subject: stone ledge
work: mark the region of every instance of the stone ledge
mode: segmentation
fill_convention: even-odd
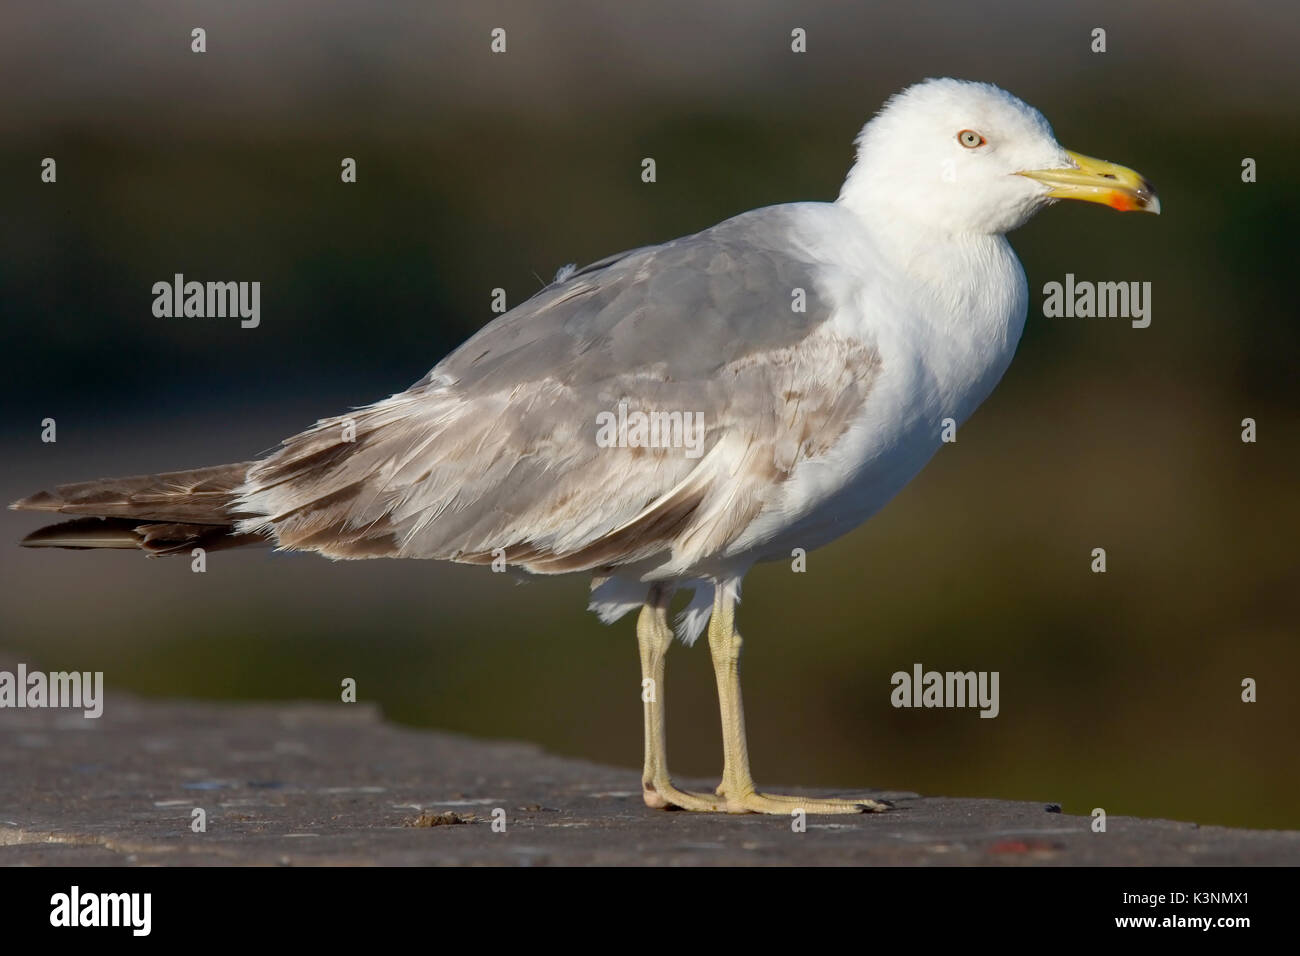
[[[1005,864],[1275,865],[1300,863],[1300,832],[1247,830],[1111,816],[1106,834],[1091,833],[1089,817],[1047,811],[1043,804],[877,792],[897,805],[894,812],[850,817],[808,817],[806,833],[793,833],[789,818],[668,813],[644,808],[639,791],[639,772],[557,757],[528,744],[483,741],[389,725],[375,708],[357,704],[243,704],[145,700],[111,695],[98,721],[55,710],[0,710],[0,865],[620,865],[898,865]],[[207,814],[207,833],[192,833],[189,824],[195,806]],[[495,808],[505,809],[506,832],[494,832],[490,819]],[[429,818],[450,813],[467,823]]]

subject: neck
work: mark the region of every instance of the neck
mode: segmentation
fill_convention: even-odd
[[[852,213],[868,235],[877,254],[892,267],[925,283],[939,294],[948,295],[964,290],[975,292],[991,269],[1003,274],[1008,261],[1018,264],[1008,242],[1003,235],[952,231],[916,219],[905,204],[885,199],[842,194],[836,204]]]
[[[836,202],[852,213],[870,240],[873,257],[881,268],[874,274],[897,276],[905,289],[900,295],[910,304],[911,322],[928,327],[935,341],[959,356],[981,355],[980,361],[958,363],[963,372],[971,371],[977,380],[959,383],[964,396],[959,415],[969,414],[1003,373],[1022,332],[1027,310],[1028,296],[1023,269],[1004,235],[954,232],[922,224],[888,201],[874,202],[853,194]],[[954,382],[962,376],[952,373]]]

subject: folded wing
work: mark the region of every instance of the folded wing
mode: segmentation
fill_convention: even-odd
[[[536,573],[610,569],[657,557],[684,571],[720,554],[775,497],[798,461],[825,454],[861,410],[880,360],[871,346],[837,335],[828,321],[834,308],[817,283],[817,266],[790,244],[791,207],[774,207],[738,217],[697,235],[626,254],[584,269],[487,325],[410,389],[351,414],[322,420],[252,467],[236,501],[242,532],[272,533],[281,547],[314,550],[336,558],[402,556],[488,563],[497,558]],[[608,424],[639,413],[669,424],[666,434],[636,435],[630,427],[611,444]]]

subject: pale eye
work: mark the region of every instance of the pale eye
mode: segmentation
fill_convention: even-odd
[[[959,132],[958,139],[962,146],[972,149],[985,145],[986,141],[982,135],[975,131],[967,129]]]

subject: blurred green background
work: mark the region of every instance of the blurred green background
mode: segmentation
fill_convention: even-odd
[[[494,286],[518,303],[563,265],[691,232],[756,205],[836,196],[859,127],[891,92],[929,75],[995,81],[1043,110],[1067,147],[1134,166],[1157,183],[1165,210],[1160,218],[1059,205],[1011,237],[1028,271],[1033,305],[1019,356],[999,389],[951,445],[872,523],[811,556],[806,575],[772,564],[750,574],[741,611],[751,749],[758,782],[1061,801],[1066,808],[1262,827],[1300,827],[1298,581],[1296,260],[1300,202],[1297,150],[1300,20],[1292,3],[893,4],[657,3],[82,3],[7,4],[0,33],[0,191],[0,352],[4,365],[0,492],[7,501],[62,481],[245,460],[313,421],[405,388],[487,319]],[[624,765],[634,790],[640,762],[639,676],[631,619],[606,629],[585,611],[586,582],[575,577],[516,584],[480,569],[419,562],[344,563],[264,551],[211,554],[207,573],[126,553],[32,552],[0,547],[1,647],[44,668],[104,669],[109,686],[155,696],[335,700],[345,675],[396,720],[477,735],[529,739],[561,753]],[[671,654],[667,703],[673,772],[715,777],[721,745],[706,648]],[[1000,671],[1001,716],[890,708],[890,674],[912,667]],[[150,286],[178,271],[190,278],[262,281],[262,326],[243,331],[234,319],[155,319]],[[1041,318],[1041,287],[1070,271],[1080,279],[1151,281],[1153,322]],[[7,513],[4,537],[14,544],[40,517]],[[338,182],[342,157],[358,159],[359,183]],[[507,54],[489,53],[491,28],[507,29]],[[39,183],[44,156],[58,160],[57,185]],[[40,443],[40,419],[58,420],[58,443]],[[658,183],[640,182],[641,157],[657,159]],[[207,29],[208,53],[190,53],[192,27]],[[1258,680],[1259,703],[1240,702],[1242,678]],[[1089,572],[1092,548],[1107,549],[1108,573]],[[1241,158],[1257,159],[1258,183],[1241,183]],[[1259,442],[1240,442],[1242,418],[1258,420]],[[1089,52],[1092,28],[1107,29],[1108,52]],[[792,28],[807,30],[808,53],[790,53]]]

